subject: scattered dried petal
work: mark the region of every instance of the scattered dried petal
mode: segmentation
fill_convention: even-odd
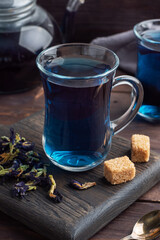
[[[62,200],[62,196],[56,189],[56,183],[52,175],[49,175],[48,178],[49,178],[49,182],[51,186],[49,192],[49,197],[53,199],[56,203],[60,203]]]
[[[75,180],[71,180],[70,185],[72,187],[76,189],[81,190],[87,189],[96,185],[96,182],[87,182],[83,184]]]
[[[22,149],[26,151],[30,151],[33,150],[35,144],[33,143],[32,143],[25,141],[19,141],[16,145],[16,146],[18,149]]]
[[[50,196],[49,194],[50,198],[51,198],[55,201],[53,202],[60,203],[62,201],[63,197],[57,190],[56,188],[54,191],[54,192],[55,193]]]
[[[28,192],[29,187],[23,182],[18,182],[18,184],[17,182],[11,191],[12,191],[12,196],[14,197],[23,198],[26,194],[27,190]]]
[[[22,198],[27,195],[27,191],[36,190],[36,187],[33,182],[30,182],[26,183],[22,181],[17,183],[16,183],[12,190],[12,196],[15,197]]]
[[[9,152],[10,153],[5,153],[5,152],[1,154],[0,155],[0,164],[2,164],[2,165],[13,160],[14,158],[18,156],[19,150],[17,150],[13,153]]]

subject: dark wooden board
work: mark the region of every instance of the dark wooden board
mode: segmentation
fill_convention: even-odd
[[[151,153],[150,161],[148,163],[136,164],[136,169],[137,173],[135,179],[127,183],[115,186],[110,185],[103,177],[103,164],[90,171],[81,173],[73,173],[64,171],[52,165],[50,167],[50,171],[52,172],[57,183],[58,189],[63,195],[63,201],[59,204],[54,204],[49,198],[48,200],[46,191],[40,188],[36,191],[29,194],[29,201],[25,200],[12,199],[10,195],[11,184],[5,184],[5,186],[0,186],[0,210],[14,218],[17,219],[39,233],[50,239],[63,240],[75,239],[78,240],[84,240],[89,238],[108,223],[154,185],[160,180],[160,157],[153,153]],[[41,143],[41,138],[43,127],[43,111],[27,119],[23,120],[18,123],[13,125],[14,129],[29,140],[36,142],[36,148],[42,155],[47,163],[48,159],[44,155]],[[111,158],[126,155],[130,155],[130,142],[123,138],[116,136],[113,139],[111,150],[107,158]],[[82,191],[74,190],[69,187],[69,181],[74,178],[82,182],[89,181],[96,181],[97,186],[87,190]],[[9,135],[9,127],[0,126],[0,135]]]

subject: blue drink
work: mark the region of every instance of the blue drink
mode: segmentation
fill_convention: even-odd
[[[139,39],[138,44],[138,58],[137,73],[137,77],[141,82],[143,86],[144,90],[144,99],[143,104],[139,110],[139,114],[145,118],[150,121],[160,121],[160,27],[158,30],[154,29],[148,29],[144,24],[144,29],[141,33],[136,29],[139,34],[141,34],[141,39]]]
[[[97,82],[96,86],[80,87],[74,86],[70,87],[59,85],[52,81],[51,81],[44,76],[42,79],[46,98],[45,101],[45,112],[46,110],[45,119],[43,141],[44,149],[47,155],[50,159],[54,159],[59,164],[64,166],[85,167],[83,166],[93,164],[104,157],[104,149],[108,147],[108,141],[110,141],[109,121],[108,122],[109,110],[109,100],[110,96],[106,93],[111,90],[111,79],[105,83],[101,84]],[[110,69],[110,67],[104,63],[94,60],[86,58],[63,58],[63,62],[60,66],[58,65],[49,63],[47,69],[48,71],[66,76],[70,76],[72,75],[81,77],[88,76],[93,76],[96,74],[101,73]],[[73,80],[77,82],[81,80]]]
[[[73,43],[68,44],[64,44],[52,47],[41,52],[38,56],[36,62],[41,74],[44,89],[45,101],[45,113],[44,130],[42,139],[44,151],[49,159],[56,165],[66,170],[75,171],[79,172],[88,170],[98,165],[105,160],[110,148],[113,134],[117,133],[127,125],[135,116],[138,111],[143,99],[143,89],[141,84],[136,78],[129,76],[121,76],[114,79],[119,62],[118,58],[115,53],[108,49],[96,45]],[[114,121],[110,121],[110,97],[112,88],[122,84],[126,84],[132,87],[133,91],[133,101],[126,113]]]

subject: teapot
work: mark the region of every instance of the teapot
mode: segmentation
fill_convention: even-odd
[[[43,50],[51,46],[70,41],[70,38],[73,33],[73,22],[75,14],[81,4],[84,3],[84,0],[69,0],[65,12],[61,29],[60,28],[54,18],[46,11],[36,3],[36,0],[0,0],[0,77],[0,94],[17,93],[31,89],[39,85],[40,83],[39,75],[35,63],[36,56]]]

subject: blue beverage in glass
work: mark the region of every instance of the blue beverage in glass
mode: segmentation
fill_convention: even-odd
[[[79,80],[73,80],[73,87],[71,87],[55,84],[54,82],[47,80],[44,75],[43,83],[46,99],[45,98],[46,106],[46,112],[44,132],[43,142],[45,151],[48,156],[56,160],[61,165],[78,167],[82,167],[93,164],[98,160],[104,157],[104,148],[107,152],[108,145],[105,144],[105,141],[110,141],[111,134],[108,130],[109,118],[108,120],[109,112],[109,94],[106,93],[111,89],[112,78],[101,85],[101,83],[94,86],[91,85],[87,87],[74,87],[74,81],[81,81]],[[49,63],[47,70],[53,73],[69,76],[74,72],[74,76],[83,77],[87,75],[92,77],[96,74],[100,74],[110,69],[110,66],[98,61],[86,58],[70,58],[63,58],[63,62],[60,66]]]
[[[92,168],[101,163],[106,157],[110,148],[111,144],[112,135],[125,127],[133,118],[136,114],[142,101],[143,95],[143,90],[141,85],[138,80],[132,77],[126,76],[114,78],[119,62],[117,56],[110,50],[97,46],[86,44],[66,44],[53,47],[40,53],[37,59],[37,66],[39,67],[44,89],[45,101],[45,113],[44,130],[42,139],[44,151],[49,159],[56,165],[64,169],[72,171],[84,171]],[[110,96],[112,87],[120,84],[125,84],[132,85],[135,91],[134,101],[125,115],[114,121],[110,122]]]
[[[149,20],[136,25],[135,28],[135,32],[138,38],[138,56],[137,73],[137,77],[141,82],[143,86],[144,90],[144,100],[142,105],[139,111],[139,114],[146,119],[153,122],[160,121],[160,20]]]

